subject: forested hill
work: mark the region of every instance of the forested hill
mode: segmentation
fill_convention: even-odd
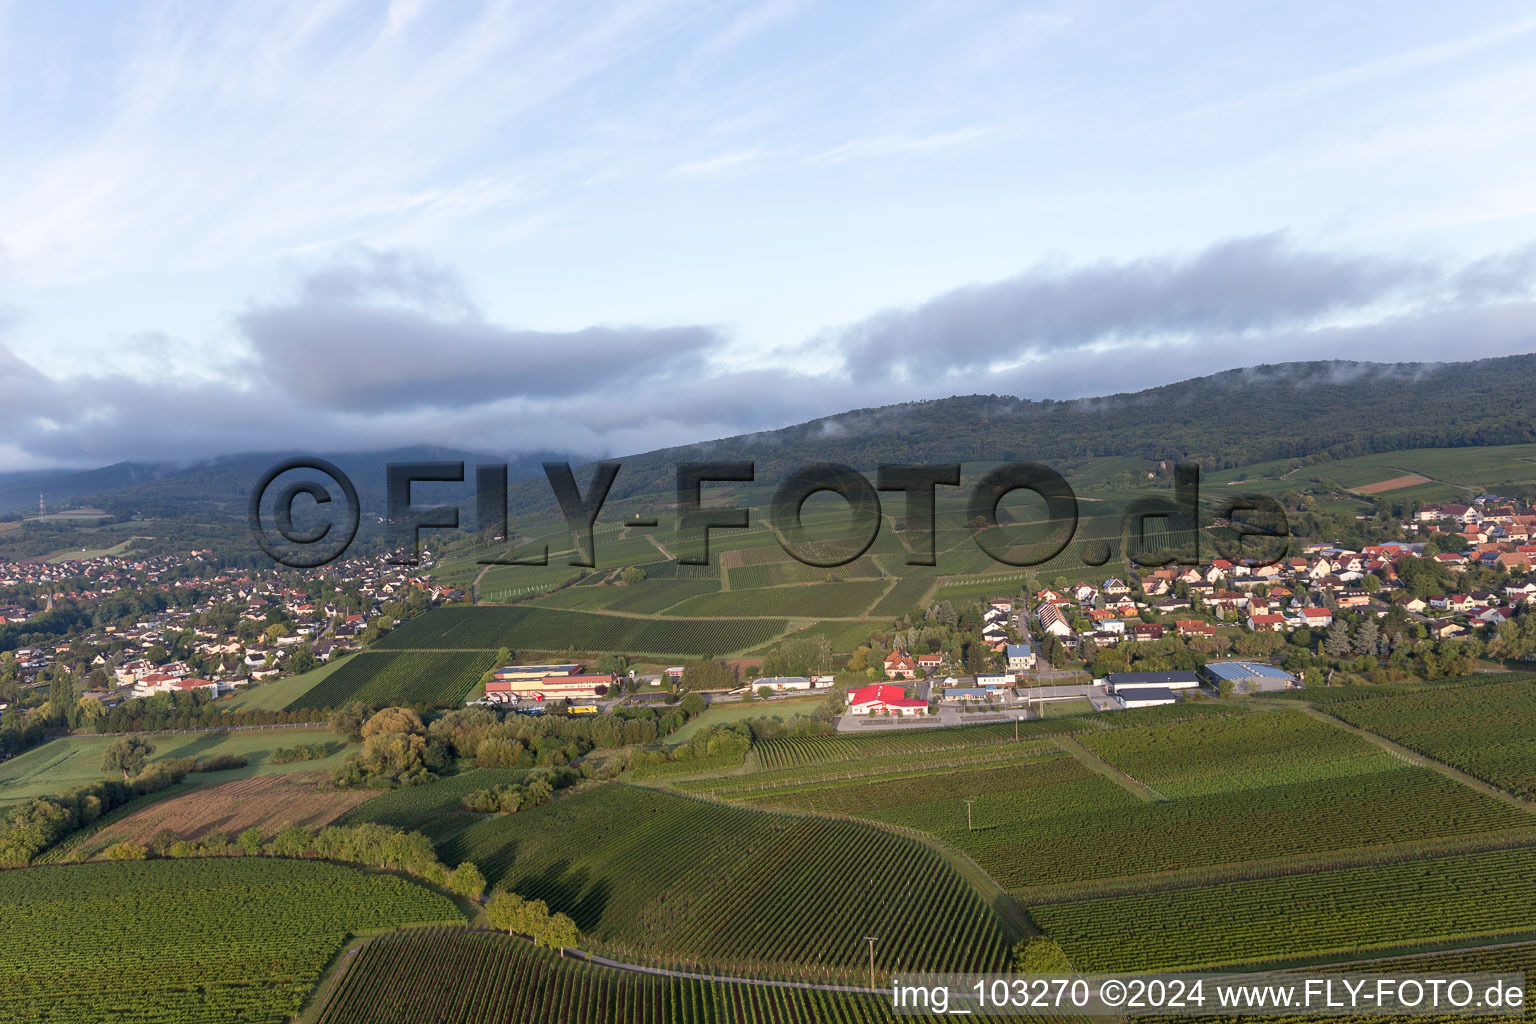
[[[1281,363],[1225,372],[1133,393],[1068,401],[1031,401],[1009,396],[967,396],[852,411],[781,429],[624,457],[611,497],[673,492],[679,462],[755,460],[758,481],[774,481],[813,461],[834,461],[868,470],[883,463],[1024,460],[1045,462],[1066,473],[1082,458],[1098,456],[1199,460],[1207,470],[1327,453],[1335,458],[1408,448],[1536,442],[1536,354],[1459,363],[1397,364],[1338,362]],[[66,498],[96,502],[121,513],[243,517],[247,490],[276,455],[229,456],[186,469],[129,464],[42,481],[24,473],[0,479],[0,507],[34,508],[40,488],[53,502]],[[505,455],[423,449],[332,457],[355,478],[367,507],[382,507],[383,462],[427,458],[490,461]],[[564,456],[526,452],[511,458],[511,502],[518,513],[554,507],[537,460]],[[468,500],[469,482],[455,494],[435,490],[437,500]],[[584,488],[591,472],[577,470]]]
[[[625,457],[613,496],[672,490],[678,462],[755,459],[760,481],[781,478],[788,469],[814,461],[838,461],[863,469],[890,462],[1033,460],[1068,468],[1077,459],[1094,456],[1197,459],[1209,470],[1326,452],[1336,458],[1407,448],[1536,442],[1536,358],[1536,354],[1454,363],[1371,363],[1336,361],[1281,363],[1224,372],[1138,392],[1069,401],[1031,401],[1008,396],[968,396],[853,411],[782,429]],[[513,488],[529,505],[548,503],[548,487],[526,486]]]

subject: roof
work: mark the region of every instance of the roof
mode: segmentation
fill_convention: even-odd
[[[906,698],[904,687],[891,684],[873,684],[851,691],[850,696],[850,705],[856,705],[874,702],[881,702],[889,705],[906,707],[927,706],[925,701]]]
[[[1120,688],[1116,690],[1116,694],[1123,702],[1138,701],[1178,701],[1178,696],[1174,691],[1165,687],[1143,686]]]
[[[1011,644],[1006,647],[1006,656],[1010,658],[1015,657],[1027,657],[1033,654],[1033,649],[1031,644]]]
[[[1146,685],[1164,685],[1172,683],[1198,684],[1198,678],[1195,672],[1187,670],[1177,670],[1173,671],[1113,673],[1106,675],[1105,680],[1117,691],[1123,687],[1136,687]]]
[[[1216,678],[1234,681],[1255,678],[1268,678],[1295,681],[1294,676],[1277,667],[1261,663],[1245,662],[1227,662],[1206,665],[1207,671]]]

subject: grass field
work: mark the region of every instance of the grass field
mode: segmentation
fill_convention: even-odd
[[[205,784],[267,774],[301,771],[332,770],[340,765],[346,755],[334,733],[324,729],[276,728],[197,733],[145,734],[145,738],[156,748],[151,760],[228,754],[246,756],[249,762],[244,768],[190,775],[189,780]],[[102,757],[114,738],[103,736],[72,736],[50,741],[0,765],[0,805],[34,797],[61,793],[70,788],[103,779]],[[329,741],[338,750],[324,760],[279,764],[270,762],[276,748]]]
[[[309,672],[244,687],[232,695],[221,700],[218,706],[222,709],[237,710],[244,708],[277,711],[284,710],[315,686],[349,662],[353,656],[348,655],[336,658]]]
[[[321,971],[350,934],[405,925],[462,922],[463,916],[451,900],[403,878],[324,863],[256,858],[224,858],[34,868],[0,873],[0,1014],[9,1022],[69,1021],[73,1024],[151,1024],[231,1020],[279,1024],[298,1011]]]
[[[666,739],[668,745],[677,745],[687,741],[701,728],[737,722],[753,718],[767,718],[778,717],[786,719],[798,714],[809,714],[826,701],[824,697],[774,699],[766,701],[736,702],[712,705],[699,715],[690,720]]]
[[[406,831],[421,831],[436,839],[450,832],[485,820],[484,816],[463,810],[462,797],[475,790],[521,782],[527,775],[527,771],[511,769],[474,769],[425,784],[378,794],[346,811],[337,821],[342,825],[353,825],[371,822]]]

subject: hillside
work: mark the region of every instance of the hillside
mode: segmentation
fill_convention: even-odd
[[[772,481],[809,462],[836,461],[868,469],[883,463],[1032,460],[1066,471],[1086,458],[1196,459],[1210,472],[1259,462],[1327,454],[1334,459],[1402,449],[1536,442],[1536,354],[1454,363],[1369,363],[1338,361],[1269,364],[1206,376],[1132,393],[1063,401],[1034,401],[1010,396],[975,395],[855,410],[783,428],[625,456],[611,498],[672,491],[679,462],[754,460],[759,480]],[[180,469],[127,463],[83,473],[59,474],[41,488],[56,500],[90,501],[115,510],[170,516],[194,506],[243,516],[246,490],[278,454],[235,455]],[[384,463],[412,459],[487,461],[508,456],[455,450],[424,448],[330,457],[353,475],[366,506],[382,507]],[[538,462],[566,457],[553,453],[524,453],[510,459],[510,497],[515,513],[554,508]],[[28,474],[24,482],[0,480],[0,510],[35,509],[40,474]],[[452,500],[454,488],[437,484],[440,500]]]

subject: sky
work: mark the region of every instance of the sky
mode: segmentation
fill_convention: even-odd
[[[416,444],[609,456],[781,426],[848,409],[974,393],[1066,398],[1134,390],[1243,365],[1306,359],[1453,360],[1536,351],[1536,11],[1522,4],[808,2],[789,0],[504,3],[330,0],[208,4],[0,1],[0,471],[291,449],[346,451]]]

